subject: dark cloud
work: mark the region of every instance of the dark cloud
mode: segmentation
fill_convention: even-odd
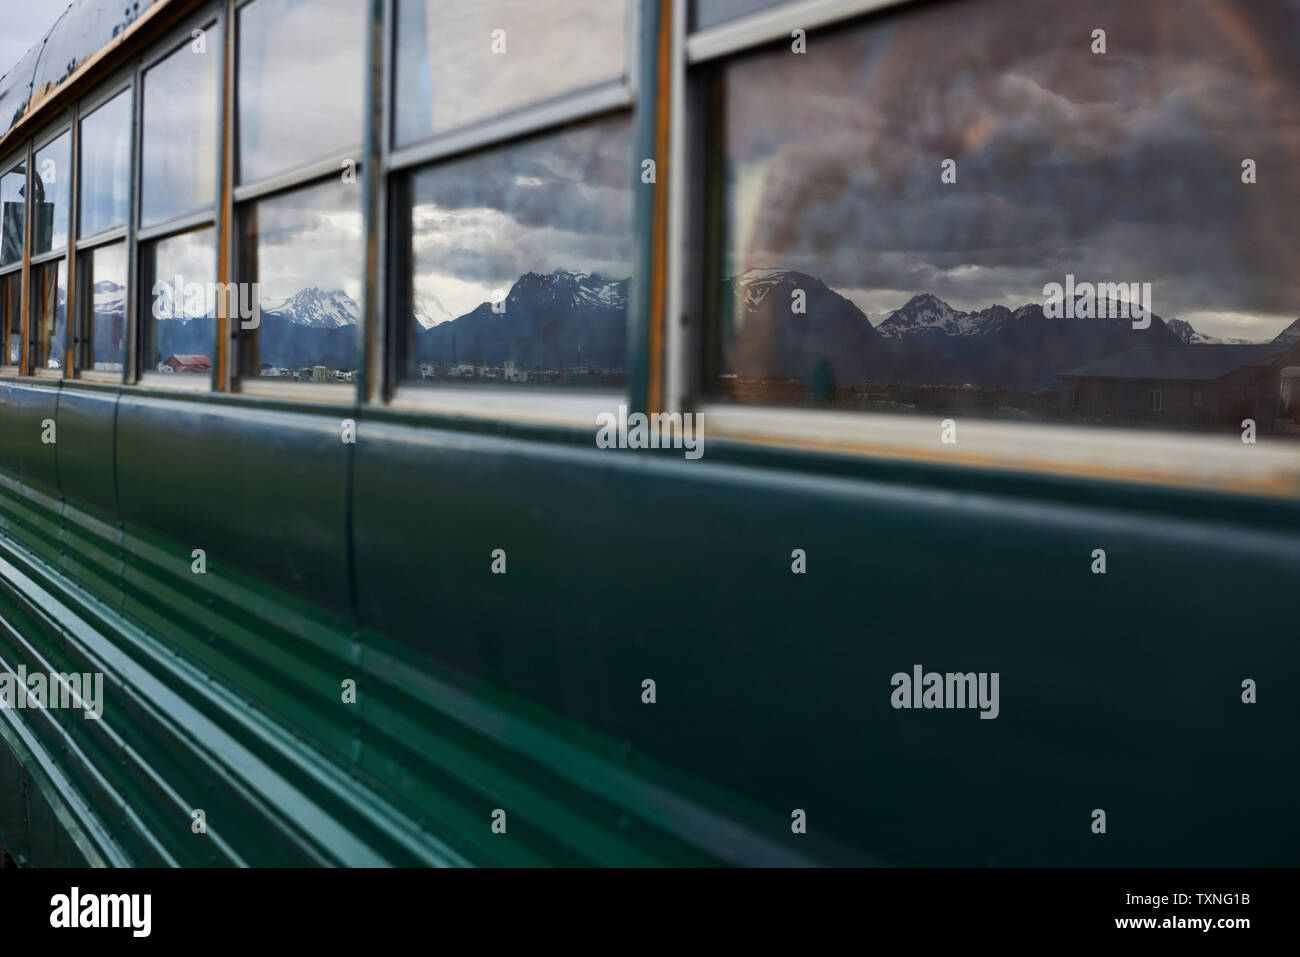
[[[978,3],[937,4],[810,36],[807,54],[794,56],[785,46],[735,63],[721,77],[727,104],[721,136],[728,156],[733,230],[730,270],[779,265],[808,271],[839,288],[929,291],[970,304],[995,293],[1026,301],[1069,271],[1087,279],[1151,281],[1161,315],[1206,312],[1294,316],[1300,313],[1300,232],[1294,226],[1300,190],[1300,2],[1238,3],[1221,0],[1071,4],[991,0]],[[1258,162],[1259,182],[1248,187],[1239,181],[1242,158]],[[940,183],[940,163],[957,160],[957,185]],[[1094,28],[1107,30],[1107,54],[1090,52]]]

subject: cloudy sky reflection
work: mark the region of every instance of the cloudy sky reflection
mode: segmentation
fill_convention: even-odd
[[[752,267],[794,268],[813,274],[856,302],[877,323],[914,294],[931,291],[961,310],[1041,301],[1042,286],[1071,272],[1081,280],[1152,281],[1154,312],[1217,335],[1268,339],[1300,314],[1300,232],[1294,224],[1300,196],[1300,62],[1294,44],[1300,1],[1260,4],[1207,0],[1134,4],[1125,0],[1049,5],[1029,0],[991,0],[976,4],[936,4],[839,33],[813,34],[803,57],[784,48],[740,61],[725,70],[725,147],[729,162],[730,274]],[[957,160],[957,185],[939,182],[943,159]],[[1241,160],[1256,160],[1259,183],[1241,183]],[[1106,28],[1108,53],[1091,53],[1091,32]]]

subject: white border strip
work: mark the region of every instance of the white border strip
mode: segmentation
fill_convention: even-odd
[[[1242,444],[1238,433],[1208,434],[1050,423],[1003,422],[951,414],[905,414],[845,411],[841,412],[713,404],[703,407],[706,437],[902,460],[1131,481],[1283,496],[1300,496],[1300,439],[1260,436],[1256,445]],[[946,417],[956,421],[956,444],[941,443],[941,423]]]

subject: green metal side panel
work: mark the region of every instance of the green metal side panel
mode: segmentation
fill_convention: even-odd
[[[455,669],[214,561],[195,576],[187,549],[168,539],[121,532],[66,505],[47,503],[42,527],[63,530],[65,546],[76,539],[77,565],[48,564],[6,529],[0,540],[0,660],[53,671],[102,671],[106,676],[104,717],[96,722],[69,711],[4,711],[10,737],[21,733],[65,778],[46,790],[73,803],[71,832],[90,834],[88,856],[106,863],[148,865],[398,864],[447,865],[810,863],[813,859],[762,833],[786,829],[784,816],[688,775],[601,733]],[[0,500],[7,514],[31,513],[30,491],[10,475],[0,475]],[[34,840],[27,819],[9,812],[0,822],[0,836],[15,847]],[[37,863],[76,863],[77,855],[45,845]],[[344,704],[340,689],[348,677],[358,683],[357,703]],[[826,860],[862,859],[819,841]],[[492,811],[507,811],[507,835],[491,831]],[[193,809],[203,809],[207,832],[191,830]],[[116,555],[122,556],[118,580],[107,588]]]
[[[0,766],[10,791],[0,802],[0,839],[31,862],[157,865],[930,864],[1287,864],[1300,855],[1300,829],[1288,804],[1297,784],[1295,711],[1276,690],[1300,682],[1300,657],[1287,629],[1300,588],[1300,508],[1294,503],[769,451],[715,441],[704,460],[595,450],[589,433],[384,412],[65,387],[61,392],[4,382],[0,394],[30,419],[52,401],[61,426],[51,484],[29,470],[44,451],[9,435],[0,446],[0,667],[104,673],[105,717],[90,721],[71,711],[0,710]],[[918,663],[937,670],[999,671],[1003,701],[995,722],[968,712],[897,712],[889,706],[889,675]],[[1080,823],[1097,806],[1122,823],[1098,843]],[[340,416],[359,420],[356,446],[339,441]],[[1240,681],[1260,681],[1260,703],[1241,705]],[[1108,549],[1109,574],[1090,574],[1092,548]],[[807,551],[808,575],[789,574],[791,549]],[[791,834],[791,809],[808,811],[809,834]],[[492,549],[507,551],[507,574],[492,574]],[[643,679],[657,681],[657,703],[641,702]],[[506,812],[507,834],[492,831],[494,811]]]

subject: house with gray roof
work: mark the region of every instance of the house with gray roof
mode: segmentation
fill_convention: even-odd
[[[1091,361],[1058,374],[1063,383],[1063,400],[1069,415],[1092,420],[1157,424],[1240,427],[1242,419],[1253,418],[1259,430],[1293,430],[1300,421],[1300,334],[1300,319],[1271,342],[1256,344],[1202,344],[1139,346]]]

